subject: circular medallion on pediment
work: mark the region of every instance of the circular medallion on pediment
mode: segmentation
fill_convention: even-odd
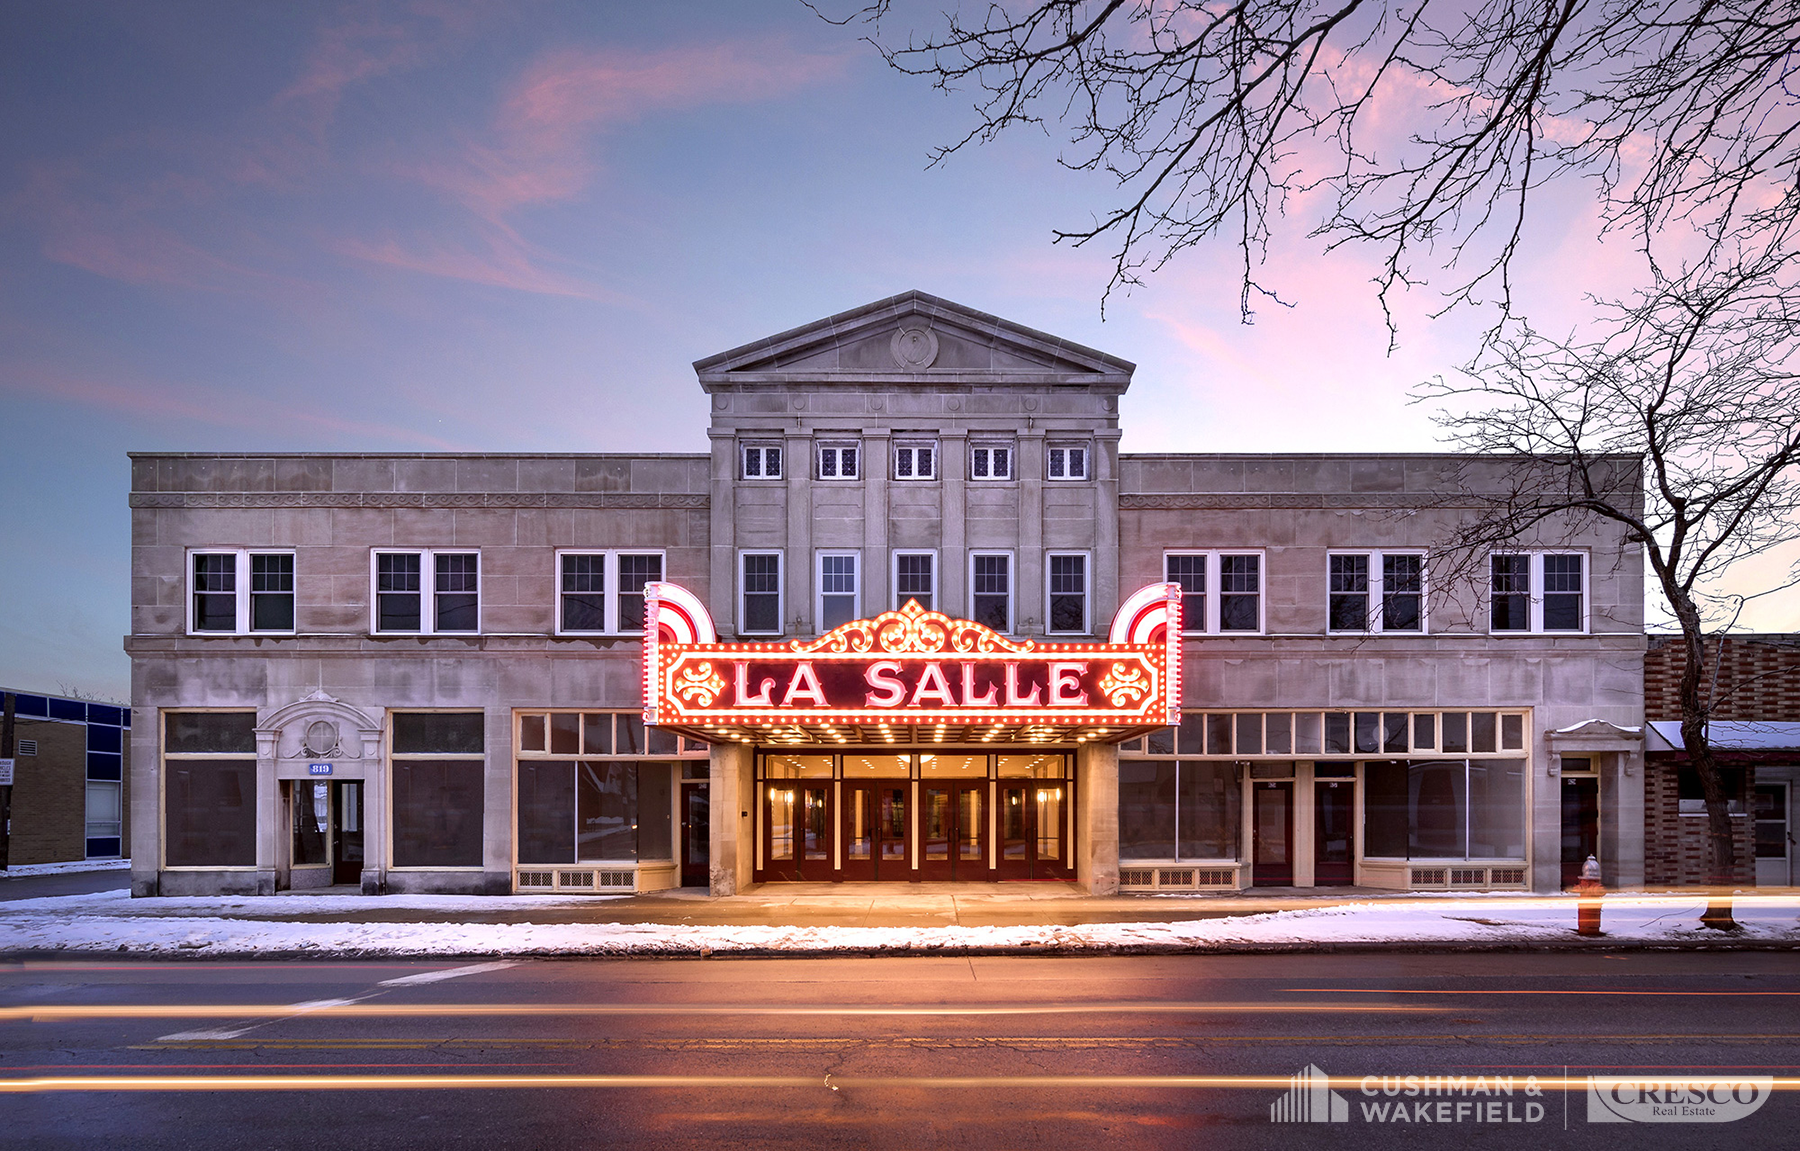
[[[1023,406],[1026,411],[1036,411],[1038,406],[1038,401],[1036,397],[1028,396],[1023,399]]]
[[[900,328],[894,334],[891,341],[891,350],[896,363],[905,370],[917,371],[926,369],[934,362],[939,350],[939,343],[935,333],[926,328]]]
[[[308,756],[324,757],[334,755],[339,751],[339,730],[335,724],[327,720],[319,719],[308,725],[303,740],[303,750]]]

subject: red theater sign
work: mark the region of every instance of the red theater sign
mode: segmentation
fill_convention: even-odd
[[[1122,729],[1179,723],[1179,619],[1179,595],[1158,584],[1131,598],[1114,627],[1113,643],[1062,643],[1010,639],[974,621],[956,619],[909,602],[903,609],[848,623],[816,639],[758,643],[712,643],[711,626],[696,598],[671,584],[651,586],[644,657],[645,721],[695,730],[834,725],[897,725],[1043,724],[1123,735]]]

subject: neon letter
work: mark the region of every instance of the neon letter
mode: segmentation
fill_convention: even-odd
[[[939,699],[944,707],[956,707],[954,696],[940,664],[935,661],[926,664],[910,702],[912,706],[919,706],[927,695]]]
[[[738,706],[772,706],[769,692],[776,682],[770,678],[764,678],[761,682],[760,691],[754,696],[750,694],[747,681],[748,673],[748,665],[746,661],[735,661],[735,689]]]
[[[826,706],[826,701],[822,688],[810,661],[801,661],[796,664],[795,671],[786,690],[783,702],[783,707],[792,707],[797,703],[796,696],[805,696],[820,707]]]
[[[1019,664],[1010,661],[1007,665],[1006,688],[1006,707],[1034,707],[1039,705],[1041,685],[1033,681],[1029,696],[1021,696],[1019,690]]]
[[[1086,662],[1061,661],[1049,663],[1049,697],[1048,702],[1050,706],[1082,706],[1088,703],[1088,694],[1080,689],[1079,676],[1087,671],[1090,665]],[[1070,695],[1066,689],[1075,689],[1076,694]]]
[[[962,666],[961,672],[963,699],[963,707],[994,707],[997,702],[997,687],[990,682],[984,695],[977,697],[974,681],[975,665],[966,661]]]
[[[865,679],[870,687],[882,689],[885,693],[880,695],[872,691],[865,695],[865,706],[884,707],[895,707],[903,702],[905,693],[904,684],[892,674],[900,671],[903,667],[899,662],[890,660],[871,663],[866,670]]]

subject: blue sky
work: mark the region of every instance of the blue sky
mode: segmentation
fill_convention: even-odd
[[[1055,168],[1056,140],[1023,132],[927,171],[930,148],[968,130],[968,101],[891,72],[869,46],[787,0],[669,5],[420,1],[390,4],[17,3],[0,8],[0,401],[7,444],[0,463],[0,684],[52,691],[65,687],[121,698],[127,693],[128,450],[296,450],[703,451],[706,410],[689,366],[697,357],[913,287],[1099,347],[1140,365],[1123,410],[1124,450],[1432,450],[1430,412],[1406,404],[1407,389],[1465,356],[1477,319],[1428,320],[1432,294],[1401,301],[1401,347],[1390,355],[1364,252],[1324,256],[1302,239],[1274,251],[1271,272],[1296,305],[1238,322],[1236,253],[1199,248],[1099,314],[1107,253],[1051,245],[1051,233],[1107,206],[1103,182]],[[1546,312],[1569,308],[1613,273],[1577,203],[1545,219],[1521,267],[1526,297]],[[1800,627],[1792,602],[1752,625]]]

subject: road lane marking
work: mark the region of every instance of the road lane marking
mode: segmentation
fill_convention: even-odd
[[[297,1004],[77,1005],[31,1005],[0,1008],[0,1021],[70,1021],[90,1019],[218,1018],[275,1020],[298,1015],[326,1015],[337,1017],[571,1016],[644,1015],[687,1016],[752,1016],[953,1017],[1062,1015],[1365,1014],[1427,1015],[1449,1013],[1452,1008],[1426,1005],[1306,1003],[1072,1003],[1007,1005],[813,1006],[771,1004],[719,1005],[576,1003],[552,1004],[412,1004],[370,1003],[365,996],[342,1000],[323,1000]]]
[[[553,1089],[780,1088],[853,1088],[930,1090],[953,1089],[1180,1089],[1267,1090],[1291,1087],[1292,1075],[1209,1075],[1111,1076],[1050,1075],[1030,1076],[841,1077],[833,1073],[829,1085],[820,1076],[596,1075],[389,1075],[95,1076],[49,1076],[0,1079],[0,1094],[94,1091],[131,1092],[207,1091],[212,1092],[392,1090],[448,1089],[453,1090]],[[1531,1077],[1539,1091],[1586,1091],[1587,1075]],[[1365,1077],[1345,1076],[1313,1080],[1342,1090],[1360,1090]],[[1780,1091],[1800,1090],[1800,1078],[1775,1077],[1771,1088]]]
[[[517,961],[497,961],[469,965],[447,969],[430,971],[382,980],[376,986],[386,988],[426,985],[452,979],[511,968],[518,965]]]

